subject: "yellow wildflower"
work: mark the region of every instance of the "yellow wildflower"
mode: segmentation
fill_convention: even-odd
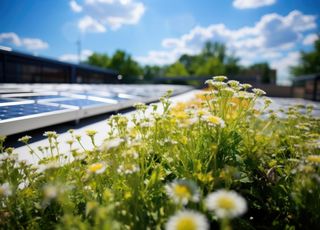
[[[320,163],[320,155],[310,155],[307,157],[307,161],[314,163]]]
[[[104,172],[106,168],[105,164],[103,163],[95,163],[91,165],[88,168],[88,172],[91,173],[100,174]]]

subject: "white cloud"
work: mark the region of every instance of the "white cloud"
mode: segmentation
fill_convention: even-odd
[[[313,45],[314,43],[319,37],[317,34],[310,34],[308,35],[304,38],[303,43],[305,45]]]
[[[289,73],[290,66],[294,66],[298,64],[301,55],[300,52],[295,51],[291,51],[293,52],[290,52],[283,57],[278,59],[276,59],[270,62],[270,66],[273,68],[277,70],[277,74],[280,80],[289,79],[290,74]]]
[[[233,5],[235,8],[242,9],[257,8],[265,6],[273,5],[276,1],[277,0],[234,0],[233,3]]]
[[[82,7],[74,0],[70,0],[69,4],[71,9],[73,10],[71,11],[77,12],[81,12],[82,11]]]
[[[95,32],[99,33],[107,31],[106,30],[105,26],[100,23],[91,17],[89,16],[85,16],[84,18],[80,19],[78,25],[79,29],[83,32],[87,31],[88,32]]]
[[[272,63],[272,66],[277,69],[277,73],[280,78],[288,76],[288,65],[294,65],[300,53],[290,53],[289,57],[283,54],[289,52],[298,44],[302,45],[303,41],[310,42],[315,36],[308,36],[303,40],[305,31],[306,32],[316,28],[316,16],[312,15],[307,15],[295,10],[284,16],[274,13],[265,15],[252,26],[248,26],[236,29],[231,29],[223,24],[213,24],[206,27],[195,27],[187,33],[177,38],[169,38],[163,39],[162,44],[163,49],[150,51],[147,55],[134,57],[142,64],[156,64],[160,65],[169,64],[177,60],[182,53],[195,54],[200,52],[205,41],[219,41],[225,43],[229,51],[233,53],[241,59],[241,64],[248,65],[258,62],[267,62]]]
[[[179,57],[182,53],[181,54],[181,50],[173,50],[172,52],[162,51],[150,51],[147,56],[137,56],[133,58],[142,64],[148,64],[163,65],[175,62]]]
[[[1,33],[0,36],[0,43],[11,44],[18,47],[23,47],[29,50],[37,50],[46,49],[49,47],[48,43],[38,38],[25,38],[19,37],[16,33],[10,32],[8,33]]]
[[[63,54],[65,55],[61,55],[59,58],[60,61],[73,62],[75,63],[79,61],[79,58],[77,54]],[[81,61],[83,61],[87,60],[87,58],[93,54],[93,51],[86,49],[84,50],[82,50],[81,55]]]
[[[214,24],[207,27],[202,27],[198,26],[194,28],[188,33],[183,35],[179,38],[167,38],[162,41],[162,46],[167,49],[172,49],[167,52],[171,52],[176,49],[191,50],[191,53],[200,51],[205,41],[210,40],[226,42],[229,48],[236,51],[249,51],[251,54],[253,48],[255,52],[260,51],[264,51],[267,49],[288,49],[293,47],[294,45],[302,36],[301,32],[315,28],[316,28],[316,22],[315,24],[316,17],[311,15],[305,15],[298,11],[293,11],[286,16],[282,16],[274,13],[265,15],[252,27],[245,27],[233,30],[228,28],[223,24]],[[153,55],[154,58],[157,55]]]
[[[8,32],[10,33],[1,33],[0,36],[0,42],[3,43],[10,43],[16,46],[21,46],[21,40],[18,35],[12,32]]]
[[[106,32],[106,26],[114,30],[118,29],[124,25],[132,25],[137,24],[140,20],[145,11],[145,7],[142,2],[138,2],[134,0],[85,0],[82,6],[73,0],[70,3],[71,9],[76,12],[83,12],[86,16],[80,20],[78,25],[81,30],[87,32]],[[84,24],[88,26],[84,26]]]
[[[37,50],[44,49],[48,48],[49,44],[45,42],[40,39],[36,38],[24,38],[23,40],[22,38],[22,43],[27,49],[32,50]]]

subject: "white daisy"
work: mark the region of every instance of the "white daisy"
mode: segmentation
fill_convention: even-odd
[[[250,84],[248,84],[244,83],[246,84],[241,84],[242,88],[246,90],[252,87],[252,85]]]
[[[241,99],[250,99],[254,97],[254,94],[249,92],[244,91],[240,91],[236,94],[236,98],[237,97]]]
[[[266,94],[266,92],[260,89],[256,88],[252,89],[252,90],[257,96],[261,96]]]
[[[227,87],[229,88],[224,88],[220,90],[222,91],[220,91],[222,96],[226,97],[230,97],[234,95],[236,92],[234,89]]]
[[[140,167],[138,165],[129,163],[124,163],[126,164],[122,164],[118,167],[117,172],[121,174],[132,174],[136,172],[140,171]]]
[[[166,230],[205,230],[209,229],[209,225],[207,220],[205,216],[197,212],[188,210],[184,210],[177,213],[171,217],[169,219],[165,227]]]
[[[209,126],[221,126],[219,127],[224,128],[226,126],[224,120],[221,118],[216,116],[210,115],[209,116],[205,116],[201,119],[208,123]]]
[[[0,185],[0,197],[3,196],[3,197],[7,197],[11,195],[12,193],[10,186],[8,182],[5,183]]]
[[[175,203],[180,204],[186,205],[189,201],[197,202],[199,201],[200,195],[199,190],[197,186],[194,182],[186,180],[176,180],[174,181],[168,185],[166,185],[166,189],[168,196],[172,198],[172,199]]]
[[[60,167],[60,163],[56,161],[52,160],[48,162],[46,162],[42,165],[41,166],[41,171],[49,170],[54,169],[56,169]]]
[[[100,163],[96,163],[92,164],[88,167],[88,171],[89,173],[100,174],[104,172],[106,168],[106,165],[104,163],[98,162]]]
[[[234,80],[230,80],[226,83],[228,84],[232,87],[238,87],[240,85],[239,81]]]
[[[214,76],[213,79],[215,81],[221,82],[228,79],[226,76]]]
[[[209,210],[214,212],[218,218],[231,218],[239,216],[245,213],[247,209],[247,204],[245,199],[237,193],[233,191],[222,190],[218,190],[218,191],[212,193],[208,195],[205,202],[208,209]]]
[[[122,144],[124,141],[125,143],[125,140],[121,138],[112,138],[114,139],[106,140],[102,146],[102,149],[105,151],[115,148],[116,148]]]
[[[59,190],[57,186],[51,185],[45,185],[43,189],[45,199],[54,199],[58,196]]]

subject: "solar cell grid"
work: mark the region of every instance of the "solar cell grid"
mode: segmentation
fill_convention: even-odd
[[[34,104],[25,104],[6,106],[1,106],[0,109],[0,120],[2,120],[19,117],[24,116],[37,114],[61,110],[65,109],[58,106],[54,106],[41,104],[37,104],[33,103]]]
[[[78,120],[87,117],[112,111],[127,108],[138,102],[148,103],[157,99],[167,91],[168,86],[154,85],[90,85],[68,84],[4,84],[0,86],[0,135],[8,135],[32,129],[73,120]],[[189,90],[184,87],[169,86],[179,93]],[[27,120],[26,116],[39,114],[39,116],[29,116]],[[49,113],[47,112],[61,111],[57,113]],[[14,120],[10,118],[19,118]]]
[[[109,103],[99,101],[84,99],[72,99],[70,100],[53,101],[51,101],[51,102],[59,104],[69,105],[81,107],[85,107],[95,105],[107,104]]]
[[[0,103],[3,103],[10,102],[12,101],[7,99],[1,98],[0,99]]]
[[[99,98],[112,99],[118,101],[125,101],[129,100],[128,98],[120,97],[116,94],[110,94],[108,95],[91,93],[87,93],[86,95],[88,96],[99,97]]]
[[[63,98],[63,96],[59,95],[35,95],[33,96],[19,96],[15,98],[19,98],[24,99],[35,100],[47,99],[58,98]]]

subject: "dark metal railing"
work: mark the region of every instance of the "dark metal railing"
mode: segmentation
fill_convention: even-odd
[[[205,84],[205,81],[212,78],[212,76],[178,76],[174,77],[157,77],[152,80],[152,83],[157,84],[175,84],[188,85],[192,85],[198,88],[203,88]],[[234,80],[237,80],[243,83],[248,83],[254,85],[256,85],[260,83],[259,81],[259,77],[257,76],[232,76],[227,78]]]
[[[303,88],[304,98],[313,100],[314,101],[320,101],[320,73],[316,73],[318,74],[313,74],[298,76],[292,79],[292,85],[293,91],[294,93],[294,89],[299,87],[302,88]]]

